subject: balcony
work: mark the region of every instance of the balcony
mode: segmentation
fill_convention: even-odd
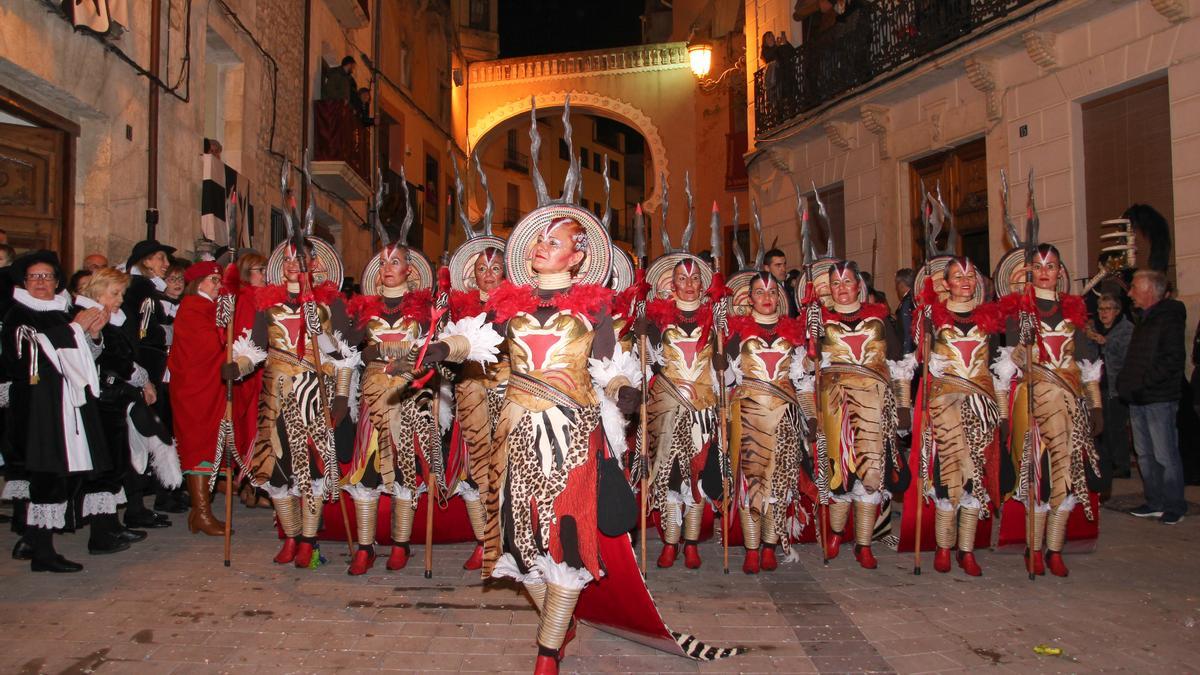
[[[528,174],[529,172],[529,156],[520,152],[514,148],[507,148],[504,160],[504,168],[509,169]]]
[[[1033,11],[1054,4],[1058,0],[893,0],[889,2],[863,3],[854,18],[812,38],[809,42],[797,48],[790,59],[759,69],[755,74],[755,111],[756,135],[761,136],[844,96],[865,90],[956,47],[961,43],[993,31]],[[768,68],[775,68],[769,76]]]
[[[368,6],[368,0],[326,0],[326,5],[340,23],[348,29],[356,29],[366,26],[370,20],[370,14]]]
[[[349,201],[366,200],[370,193],[369,177],[370,173],[370,127],[365,127],[354,109],[345,100],[320,100],[314,102],[314,148],[312,166],[313,180],[321,187],[332,192]]]

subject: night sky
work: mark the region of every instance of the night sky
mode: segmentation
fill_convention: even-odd
[[[645,5],[645,0],[500,0],[499,13],[500,58],[595,49],[616,46],[641,44],[641,16]]]

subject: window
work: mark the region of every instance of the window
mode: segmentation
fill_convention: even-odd
[[[620,165],[618,161],[614,159],[609,159],[608,164],[608,171],[610,179],[615,180],[620,180],[621,176],[620,171]]]
[[[587,168],[589,165],[589,153],[588,149],[584,148],[580,148],[580,159],[582,168]]]
[[[506,134],[506,142],[507,148],[510,152],[518,150],[518,131],[515,129],[509,129]]]
[[[581,207],[586,210],[590,209],[589,202],[587,199],[581,199],[580,204]]]
[[[560,138],[558,142],[559,150],[559,158],[566,161],[570,159],[570,156],[567,144],[564,140]]]
[[[614,208],[612,211],[612,217],[611,222],[615,228],[619,232],[621,229],[621,213],[620,209]]]
[[[427,152],[425,160],[425,203],[431,207],[427,213],[432,219],[436,221],[439,202],[439,168],[438,161],[435,156]]]
[[[594,214],[598,217],[602,217],[602,206],[599,201],[593,203],[593,206],[592,210]]]
[[[275,207],[271,207],[270,219],[271,223],[271,245],[273,249],[286,239],[287,235],[284,215],[283,211]]]
[[[600,173],[603,171],[603,163],[604,159],[599,153],[595,153],[592,158],[593,160],[592,167],[595,172]]]
[[[469,7],[469,28],[475,30],[486,31],[490,31],[490,0],[470,0]]]

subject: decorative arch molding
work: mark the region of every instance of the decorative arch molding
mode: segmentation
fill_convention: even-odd
[[[646,188],[647,199],[644,204],[647,211],[656,212],[661,202],[661,177],[665,176],[670,181],[670,172],[663,138],[651,117],[634,105],[622,100],[586,92],[562,90],[535,94],[539,110],[564,106],[569,93],[572,110],[595,111],[617,119],[641,133],[650,152],[653,168],[653,174]],[[499,106],[470,125],[468,136],[472,149],[491,131],[512,118],[529,113],[532,107],[530,97],[524,97]]]

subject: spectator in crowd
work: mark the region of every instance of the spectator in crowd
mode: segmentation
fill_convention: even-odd
[[[90,272],[94,272],[98,269],[110,266],[106,256],[98,253],[93,253],[88,255],[84,258],[82,268]]]
[[[89,282],[90,278],[95,272],[85,269],[81,269],[72,274],[67,285],[67,291],[74,296],[79,295],[83,289]]]
[[[185,267],[173,261],[166,271],[164,279],[166,283],[166,287],[163,293],[177,307],[185,288]]]
[[[894,286],[896,294],[899,299],[895,312],[895,318],[896,326],[902,339],[903,354],[912,353],[915,349],[912,333],[912,316],[914,309],[913,291],[914,271],[910,268],[901,268],[895,274]]]
[[[1129,408],[1119,397],[1117,385],[1133,330],[1132,323],[1123,316],[1121,298],[1111,294],[1103,294],[1099,300],[1096,318],[1088,331],[1088,335],[1100,348],[1104,364],[1102,383],[1104,427],[1097,445],[1101,472],[1101,499],[1107,499],[1111,491],[1113,477],[1127,478],[1131,475],[1130,464]]]
[[[1185,360],[1184,340],[1186,309],[1180,301],[1165,298],[1167,283],[1165,275],[1158,270],[1142,270],[1135,273],[1130,294],[1135,305],[1143,313],[1132,333],[1125,360],[1117,379],[1119,396],[1129,404],[1134,442],[1144,489],[1145,503],[1131,511],[1132,515],[1143,518],[1158,517],[1163,524],[1173,525],[1181,521],[1186,511],[1183,471],[1179,448],[1176,420]]]
[[[5,243],[0,245],[0,268],[7,268],[11,265],[16,256],[15,249],[11,246]]]
[[[787,265],[786,256],[783,251],[777,248],[772,248],[764,254],[762,270],[770,273],[778,283],[786,289]],[[793,318],[798,316],[797,302],[794,293],[787,292],[788,316]]]

